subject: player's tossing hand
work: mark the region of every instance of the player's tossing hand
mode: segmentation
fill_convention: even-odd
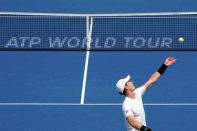
[[[176,62],[176,58],[174,57],[169,57],[166,59],[164,64],[167,66],[169,66]]]

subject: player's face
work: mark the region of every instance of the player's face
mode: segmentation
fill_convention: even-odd
[[[135,88],[135,87],[133,83],[134,82],[128,81],[126,84],[126,85],[129,90],[134,90]]]

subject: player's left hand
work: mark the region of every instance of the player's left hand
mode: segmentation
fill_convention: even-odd
[[[164,64],[168,66],[169,66],[176,62],[176,58],[174,57],[168,57],[165,61],[165,63]]]

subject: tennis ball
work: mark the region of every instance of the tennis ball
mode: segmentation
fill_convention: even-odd
[[[185,42],[184,41],[184,38],[183,37],[179,37],[178,41],[181,43]]]

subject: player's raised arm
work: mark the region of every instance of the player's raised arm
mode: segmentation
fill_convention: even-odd
[[[154,73],[152,75],[149,79],[144,85],[146,89],[146,90],[152,86],[161,76],[169,66],[173,64],[176,60],[176,58],[172,57],[168,57],[158,70]]]

